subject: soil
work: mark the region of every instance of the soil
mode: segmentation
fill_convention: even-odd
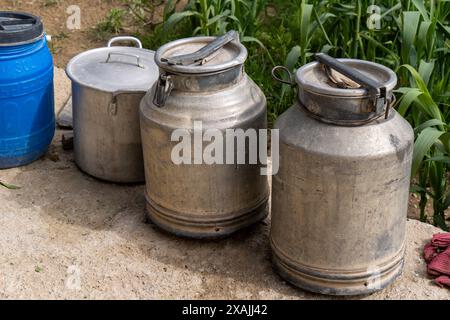
[[[41,17],[43,21],[47,34],[53,36],[50,45],[54,58],[55,65],[59,67],[64,67],[71,58],[85,50],[105,46],[105,40],[98,39],[95,35],[95,28],[99,22],[103,21],[108,13],[113,8],[124,8],[124,0],[18,0],[0,0],[0,10],[5,10],[24,11],[32,13]],[[81,11],[81,30],[69,30],[67,27],[67,19],[71,16],[67,12],[70,5],[76,5],[80,7]]]
[[[420,220],[420,210],[419,206],[420,198],[418,195],[414,194],[410,194],[409,198],[408,207],[408,218],[419,220]],[[433,223],[433,200],[429,199],[425,208],[426,218],[426,222],[431,223]],[[447,222],[447,226],[449,226],[450,228],[450,208],[448,208],[445,212],[445,214]]]
[[[2,181],[21,187],[16,190],[0,188],[0,299],[26,298],[39,299],[325,299],[329,297],[309,293],[291,286],[272,271],[268,238],[270,225],[270,219],[221,241],[197,241],[178,238],[160,230],[155,226],[144,222],[144,185],[116,185],[99,181],[79,171],[74,162],[72,151],[63,151],[60,143],[63,131],[58,130],[52,146],[46,156],[29,166],[1,171],[0,176]],[[358,299],[450,299],[450,291],[437,286],[427,277],[425,264],[421,256],[423,246],[439,228],[410,219],[407,224],[407,248],[404,274],[387,288],[373,295],[354,297]]]

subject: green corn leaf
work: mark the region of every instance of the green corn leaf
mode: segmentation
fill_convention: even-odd
[[[431,157],[425,160],[425,161],[430,162],[439,162],[443,163],[448,164],[450,165],[450,158],[449,156],[442,155],[438,156]]]
[[[417,86],[423,93],[417,97],[416,102],[420,103],[420,104],[424,110],[430,117],[435,118],[442,121],[442,116],[441,112],[439,108],[434,101],[429,92],[426,84],[419,73],[410,65],[402,65],[401,67],[407,68],[411,74]],[[440,129],[443,130],[442,126]]]
[[[442,121],[443,117],[441,112],[438,106],[434,101],[432,97],[428,94],[423,94],[417,98],[416,102],[418,102],[422,108],[431,118],[435,118]],[[440,129],[443,130],[443,126],[440,126]]]
[[[419,24],[420,17],[420,13],[416,11],[404,11],[403,14],[402,40],[402,45],[401,49],[402,53],[402,59],[404,63],[412,63],[415,61],[411,61],[411,51],[414,50],[414,45],[417,31]]]
[[[285,66],[290,70],[293,71],[295,66],[297,63],[301,55],[301,50],[300,46],[296,45],[298,46],[294,46],[288,54],[285,62]]]
[[[440,141],[441,141],[444,147],[445,153],[450,154],[450,132],[446,132],[445,134],[440,137]]]
[[[369,33],[365,32],[361,32],[360,35],[360,36],[368,41],[376,47],[386,52],[387,53],[397,61],[398,61],[398,58],[396,53],[371,36]]]
[[[441,140],[437,140],[434,145],[434,147],[437,149],[435,150],[441,153],[439,154],[446,154],[447,152],[446,147],[445,149],[444,145]],[[441,138],[439,139],[442,139],[442,135]]]
[[[429,95],[429,93],[426,84],[420,75],[415,68],[410,65],[406,65],[408,64],[400,66],[406,68],[411,74],[417,85],[420,90]]]
[[[423,130],[418,136],[415,142],[414,147],[412,166],[412,170],[411,174],[413,178],[420,167],[425,156],[433,145],[440,137],[444,132],[438,130],[430,127]]]
[[[227,10],[222,13],[223,14],[217,15],[208,20],[206,25],[209,26],[210,26],[215,23],[222,19],[226,18],[230,13],[230,10]]]
[[[445,210],[450,207],[450,191],[448,191],[445,197],[444,202],[444,210]]]
[[[288,54],[284,64],[289,70],[293,71],[297,63],[301,56],[301,50],[300,46],[297,45],[292,48]],[[281,95],[281,99],[283,99],[286,94],[289,90],[292,90],[290,86],[283,83],[282,88]],[[283,72],[282,78],[287,81],[291,81],[291,79],[288,79],[288,75],[284,73]]]
[[[388,15],[394,11],[400,10],[402,7],[402,5],[399,1],[396,5],[387,10],[381,14],[381,18],[383,18]]]
[[[197,35],[197,34],[201,33],[201,27],[199,26],[193,30],[193,35]]]
[[[406,90],[401,91],[396,89],[396,92],[401,92],[404,94],[403,95],[399,101],[397,110],[400,114],[400,115],[404,116],[411,105],[422,93],[418,88],[401,88]]]
[[[313,9],[313,5],[309,4],[306,4],[306,1],[302,1],[301,9],[300,28],[300,46],[301,50],[302,64],[306,64],[306,53],[310,39],[310,33],[311,17]]]
[[[423,129],[434,126],[446,125],[446,124],[439,120],[435,119],[431,119],[421,124],[417,127],[414,130],[415,133],[420,133]]]
[[[417,185],[411,185],[410,188],[410,192],[413,193],[419,193],[417,194],[421,193],[426,192],[426,189]]]
[[[432,24],[431,21],[422,21],[420,24],[419,30],[416,43],[418,53],[419,57],[421,57],[425,55],[424,48],[427,48],[429,32],[432,29],[430,28]]]
[[[201,17],[201,16],[198,12],[192,11],[184,11],[182,12],[177,12],[171,15],[168,20],[164,23],[164,31],[166,31],[166,32],[171,29],[181,21],[185,18],[192,16],[196,16]]]
[[[251,42],[258,44],[266,53],[273,66],[275,66],[276,65],[269,51],[265,45],[258,39],[254,37],[247,36],[243,36],[240,41],[244,43],[253,43]]]
[[[450,37],[450,26],[447,26],[442,23],[443,22],[438,21],[437,24],[446,34],[447,32],[447,37]]]
[[[8,189],[13,190],[20,189],[20,187],[10,184],[8,184],[4,182],[0,181],[0,186],[4,187]]]
[[[324,53],[328,53],[331,50],[335,48],[335,46],[326,44],[327,45],[325,45],[321,48],[320,52]]]
[[[447,231],[448,231],[448,228],[446,224],[445,220],[442,216],[438,214],[434,214],[433,218],[435,225],[436,225],[442,229],[442,230]]]
[[[319,16],[316,10],[314,8],[313,12],[315,17],[315,21],[313,23],[311,27],[311,33],[313,33],[317,27],[319,27],[325,39],[329,45],[333,45],[330,39],[329,38],[327,33],[323,25],[327,19],[337,17],[333,14],[329,13],[324,13]]]
[[[177,1],[175,0],[168,0],[164,8],[163,17],[164,15],[164,20],[167,20],[169,16],[175,9]]]
[[[427,87],[432,73],[434,69],[435,63],[434,61],[428,62],[421,60],[419,65],[419,69],[418,71],[423,80],[426,86],[427,84]]]
[[[412,0],[412,1],[414,5],[418,10],[422,16],[425,21],[429,21],[430,18],[429,18],[427,10],[425,7],[424,2],[423,0]]]

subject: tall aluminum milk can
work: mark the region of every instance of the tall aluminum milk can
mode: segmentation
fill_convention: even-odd
[[[395,73],[384,66],[367,61],[348,59],[337,60],[323,54],[318,54],[315,62],[303,66],[296,73],[295,79],[298,86],[298,98],[296,103],[278,118],[275,127],[280,130],[280,170],[273,180],[271,244],[275,269],[287,280],[297,286],[310,291],[334,295],[349,295],[366,294],[382,289],[394,280],[402,272],[405,243],[405,228],[413,146],[413,131],[409,124],[391,107],[394,97],[392,92],[397,82]],[[277,71],[277,66],[273,72],[275,78]]]
[[[212,141],[223,137],[207,137],[207,131],[214,130],[225,137],[226,129],[266,129],[266,97],[244,71],[244,63],[247,57],[247,50],[239,41],[236,33],[232,31],[221,37],[195,37],[170,42],[156,51],[155,60],[160,69],[160,80],[141,101],[141,130],[147,186],[146,191],[148,217],[158,226],[177,235],[198,238],[209,238],[225,236],[266,217],[269,191],[267,177],[260,174],[261,164],[240,164],[216,161],[212,163],[201,158],[202,152],[206,152],[210,142],[205,142],[199,147],[202,139]],[[225,150],[223,157],[233,156],[237,143],[232,150]],[[178,150],[179,143],[187,143],[187,148],[183,151]],[[249,143],[245,147],[245,154],[249,154]],[[173,159],[181,154],[184,160]]]

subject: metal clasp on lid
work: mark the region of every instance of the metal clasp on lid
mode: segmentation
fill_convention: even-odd
[[[168,97],[170,94],[173,88],[173,82],[170,75],[163,73],[162,73],[159,78],[158,82],[157,82],[153,100],[153,104],[160,108],[164,106]]]
[[[315,56],[316,60],[322,64],[327,68],[333,69],[364,87],[367,89],[374,108],[373,112],[379,114],[383,113],[386,108],[386,113],[385,117],[387,118],[389,114],[389,102],[387,98],[387,89],[376,81],[368,77],[357,70],[333,58],[326,54],[322,53],[316,53]]]
[[[161,59],[162,61],[167,63],[170,65],[181,65],[185,66],[190,65],[201,65],[205,63],[213,58],[215,53],[227,44],[232,41],[239,41],[239,35],[236,31],[232,30],[224,35],[216,39],[196,52],[172,57],[164,58]]]

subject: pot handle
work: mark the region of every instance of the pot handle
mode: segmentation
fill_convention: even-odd
[[[293,76],[292,74],[288,68],[284,66],[277,66],[273,68],[271,73],[273,79],[284,84],[290,85],[291,86],[295,86],[296,84],[294,80],[293,82]],[[289,76],[289,80],[285,80],[277,76],[278,69],[284,72]]]
[[[140,40],[135,37],[129,36],[117,36],[119,37],[115,37],[109,40],[107,47],[110,47],[116,42],[128,41],[133,42],[136,44],[139,49],[141,49],[143,48],[142,43]]]
[[[141,63],[141,59],[139,55],[129,54],[130,53],[116,52],[109,52],[108,55],[108,57],[105,63],[109,63],[112,55],[119,55],[136,58],[137,62],[137,64],[136,65],[141,68],[145,68],[144,67]]]

